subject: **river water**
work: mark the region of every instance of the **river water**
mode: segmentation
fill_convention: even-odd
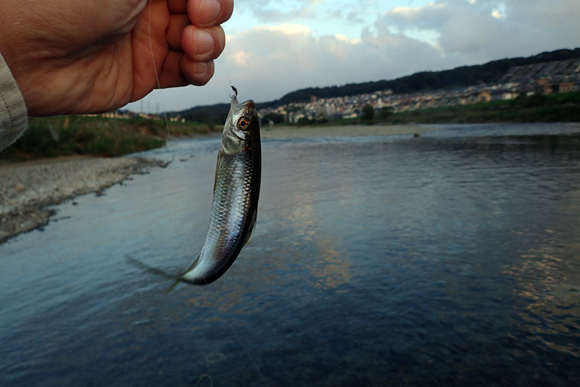
[[[17,237],[0,246],[0,386],[351,386],[416,385],[580,386],[580,129],[572,125],[486,125],[444,127],[415,138],[408,136],[311,138],[263,141],[263,185],[256,234],[229,271],[218,281],[206,287],[180,285],[168,294],[163,293],[172,283],[144,272],[126,263],[125,254],[170,272],[187,266],[202,246],[209,216],[218,139],[180,141],[146,155],[174,161],[167,169],[156,169],[108,189],[103,196],[85,195],[55,207],[57,214],[46,228]]]

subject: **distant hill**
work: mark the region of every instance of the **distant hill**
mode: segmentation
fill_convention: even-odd
[[[328,98],[371,93],[390,89],[396,94],[401,94],[442,89],[448,89],[472,86],[481,83],[495,83],[513,67],[529,65],[540,63],[580,58],[580,48],[573,49],[562,49],[554,51],[541,53],[533,56],[498,60],[492,61],[482,65],[464,66],[449,70],[439,71],[425,71],[392,80],[385,80],[320,88],[309,88],[293,91],[274,101],[257,104],[258,109],[272,107],[294,103],[309,102],[313,96],[319,98]],[[224,122],[228,114],[229,104],[218,104],[209,106],[199,106],[177,113],[186,119],[204,122]]]

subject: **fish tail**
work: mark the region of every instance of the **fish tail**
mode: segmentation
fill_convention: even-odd
[[[176,278],[173,284],[166,290],[164,294],[169,294],[181,281],[182,283],[181,279],[177,278]]]
[[[166,279],[174,281],[172,285],[165,291],[165,294],[169,294],[180,282],[185,282],[191,284],[195,284],[187,280],[183,279],[183,275],[192,269],[196,266],[199,260],[201,253],[194,259],[192,264],[188,267],[182,270],[176,275],[171,274],[165,271],[155,267],[146,264],[134,258],[127,254],[125,254],[126,260],[127,263],[143,271],[157,276]]]
[[[158,268],[153,267],[146,264],[126,254],[126,262],[133,266],[138,268],[145,272],[159,276],[167,279],[180,280],[177,276],[170,274]]]

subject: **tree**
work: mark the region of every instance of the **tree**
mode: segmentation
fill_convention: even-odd
[[[271,120],[274,124],[283,123],[284,121],[284,115],[277,113],[269,113],[265,115],[264,115],[262,119],[262,125],[268,125]]]
[[[374,109],[371,104],[367,104],[363,106],[362,112],[363,112],[362,116],[362,120],[367,121],[372,121],[374,117]]]
[[[380,115],[382,120],[387,120],[388,118],[392,113],[392,108],[388,107],[383,107],[381,110]]]

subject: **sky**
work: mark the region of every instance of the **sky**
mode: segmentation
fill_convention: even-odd
[[[235,9],[232,18],[222,26],[226,33],[226,50],[216,61],[215,75],[207,85],[200,87],[193,86],[155,91],[140,101],[127,105],[130,110],[154,113],[165,111],[178,111],[197,106],[229,102],[230,82],[239,90],[239,100],[253,99],[257,102],[267,102],[280,98],[285,94],[302,88],[336,86],[352,83],[393,79],[420,71],[433,71],[449,69],[465,65],[481,64],[498,59],[533,55],[558,49],[580,47],[580,0],[279,0],[235,0]]]

